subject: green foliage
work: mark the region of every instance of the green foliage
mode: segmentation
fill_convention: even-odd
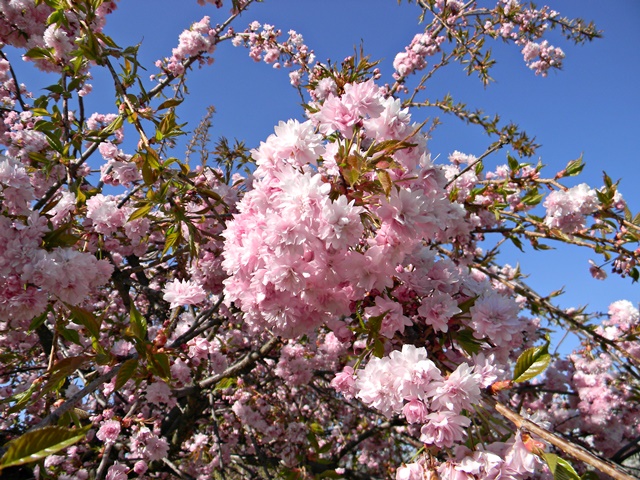
[[[553,475],[555,480],[580,480],[580,477],[570,463],[557,455],[549,453],[545,453],[543,456]]]
[[[543,372],[547,367],[551,360],[551,355],[548,353],[549,341],[542,346],[530,348],[524,351],[517,360],[514,372],[513,379],[514,382],[523,382],[531,379]]]
[[[7,446],[7,450],[0,460],[0,471],[5,468],[34,462],[41,460],[62,450],[76,443],[84,438],[86,434],[92,427],[92,424],[82,428],[70,429],[57,426],[49,426],[36,430],[28,432],[10,442]]]

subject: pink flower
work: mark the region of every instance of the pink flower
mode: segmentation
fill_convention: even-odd
[[[598,280],[605,280],[607,277],[607,273],[599,266],[592,260],[589,260],[590,268],[589,266],[589,271],[593,278],[597,279]]]
[[[162,403],[169,405],[175,404],[175,400],[171,395],[171,390],[168,385],[164,382],[156,382],[149,385],[146,390],[146,397],[149,402],[158,405]]]
[[[549,69],[553,67],[556,68],[560,68],[565,55],[561,49],[548,44],[546,40],[544,42],[538,43],[530,41],[524,46],[522,53],[525,61],[530,69],[534,70],[536,75],[546,76]]]
[[[206,293],[202,286],[193,281],[182,280],[182,281],[176,279],[173,281],[166,284],[163,290],[164,293],[163,298],[170,303],[170,308],[175,308],[184,305],[194,305],[203,302],[206,298]]]
[[[87,218],[91,219],[93,223],[93,228],[97,233],[101,233],[106,235],[114,233],[120,227],[124,226],[127,220],[127,213],[125,208],[118,208],[118,199],[112,195],[106,196],[99,194],[88,199],[86,203],[87,209]]]
[[[479,402],[480,398],[480,391],[479,387],[481,379],[480,375],[475,373],[473,368],[466,363],[462,363],[448,378],[441,382],[434,382],[433,387],[437,386],[435,394],[432,401],[432,409],[443,408],[457,412],[463,409],[468,409]]]
[[[448,320],[455,315],[461,312],[456,301],[449,295],[436,290],[430,296],[423,299],[421,305],[418,310],[418,314],[425,319],[425,323],[432,326],[435,332],[448,332]]]
[[[120,422],[115,420],[108,420],[103,423],[100,428],[96,434],[96,437],[100,440],[108,444],[110,443],[114,443],[118,436],[120,432],[121,428]]]
[[[418,463],[411,463],[399,467],[396,471],[396,480],[422,480],[426,478],[424,470],[422,466]]]
[[[346,399],[352,399],[355,394],[355,379],[354,372],[353,368],[349,366],[345,366],[342,372],[337,373],[330,385],[337,391],[343,394]]]
[[[169,447],[167,442],[164,438],[160,438],[154,435],[150,435],[146,442],[144,453],[145,457],[150,461],[159,460],[166,457],[169,451]]]
[[[535,472],[536,456],[529,451],[523,442],[520,431],[518,431],[513,439],[507,443],[511,443],[511,447],[505,455],[505,463],[509,470],[514,471],[518,474],[523,476]]]
[[[115,462],[109,469],[105,478],[105,480],[128,480],[128,474],[127,476],[128,469],[125,465]]]
[[[368,318],[382,316],[380,328],[380,334],[388,338],[393,338],[396,331],[403,332],[405,327],[413,324],[408,317],[404,316],[402,306],[397,302],[380,296],[376,297],[375,306],[366,308],[365,315]]]
[[[597,210],[599,204],[596,191],[590,188],[587,184],[583,183],[564,191],[555,191],[549,194],[543,205],[547,210],[545,221],[546,225],[552,228],[558,228],[567,233],[574,233],[584,228],[586,220],[585,216],[592,213]]]
[[[472,319],[471,324],[474,331],[473,336],[478,339],[487,338],[499,346],[503,346],[512,340],[513,336],[522,331],[518,315],[520,308],[513,298],[506,297],[495,292],[491,292],[480,297],[470,309]]]
[[[451,411],[439,411],[426,416],[427,423],[421,429],[421,435],[420,440],[425,443],[435,445],[440,448],[444,447],[451,448],[455,443],[464,439],[466,435],[465,430],[471,423],[469,418],[459,415]]]
[[[138,474],[138,475],[142,475],[147,471],[148,467],[146,462],[142,460],[140,460],[135,463],[133,468],[134,472]]]
[[[425,405],[421,400],[414,399],[409,402],[405,404],[402,411],[406,418],[409,423],[424,423],[428,414],[428,411]]]

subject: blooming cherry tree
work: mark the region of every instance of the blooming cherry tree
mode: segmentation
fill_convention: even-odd
[[[514,125],[480,115],[450,98],[429,99],[423,87],[437,71],[459,61],[488,85],[494,61],[484,43],[490,37],[516,45],[530,69],[543,76],[560,67],[565,54],[546,39],[549,30],[558,29],[572,42],[588,41],[600,35],[593,25],[515,0],[491,2],[413,1],[423,19],[422,29],[393,61],[394,72],[383,72],[362,52],[336,64],[318,62],[301,34],[254,21],[244,28],[240,15],[251,11],[253,0],[209,1],[211,13],[182,32],[173,51],[160,53],[150,80],[142,78],[137,46],[121,47],[108,33],[110,12],[127,4],[101,0],[26,0],[0,3],[0,339],[0,471],[9,478],[123,479],[288,478],[504,479],[610,477],[627,480],[639,472],[632,458],[640,451],[638,307],[622,299],[600,316],[560,307],[528,286],[520,270],[502,263],[491,234],[540,251],[552,240],[592,250],[616,273],[638,281],[640,223],[608,176],[601,187],[563,185],[563,178],[578,175],[585,165],[576,159],[551,177],[528,161],[537,146]],[[286,70],[304,102],[304,116],[280,121],[271,135],[250,151],[241,142],[209,141],[212,111],[195,127],[185,155],[176,152],[177,138],[185,133],[177,115],[188,92],[186,74],[196,65],[209,68],[220,43],[246,48],[251,58]],[[447,162],[433,160],[427,146],[436,126],[414,120],[426,107],[454,115],[485,130],[493,140],[478,156],[452,150]],[[115,86],[112,111],[89,113],[92,73],[100,69],[110,75]],[[23,60],[59,79],[41,95],[19,81]],[[551,326],[577,334],[582,345],[568,356],[549,352]],[[514,153],[491,172],[485,161],[506,146]],[[603,279],[603,265],[592,263],[591,274]],[[223,22],[214,7],[232,10]]]

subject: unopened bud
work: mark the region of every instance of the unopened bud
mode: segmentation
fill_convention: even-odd
[[[522,436],[522,440],[524,444],[526,449],[530,452],[536,455],[540,455],[543,454],[546,446],[544,442],[534,439],[528,432],[523,432]]]
[[[501,381],[495,382],[487,388],[488,392],[492,395],[494,395],[503,390],[511,388],[513,383],[511,380],[505,380]]]

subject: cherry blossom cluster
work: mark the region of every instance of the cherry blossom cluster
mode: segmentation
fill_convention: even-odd
[[[453,222],[460,213],[445,200],[442,188],[428,171],[430,165],[424,146],[424,139],[409,151],[395,154],[396,168],[384,172],[403,186],[391,190],[389,196],[372,197],[361,205],[337,191],[341,184],[340,141],[327,142],[315,129],[325,135],[339,133],[346,139],[360,137],[358,142],[368,146],[342,155],[364,155],[373,142],[414,138],[408,114],[392,99],[385,99],[371,80],[365,83],[346,85],[343,96],[329,95],[313,118],[301,124],[296,121],[279,124],[275,133],[253,153],[257,166],[253,190],[244,196],[239,206],[240,214],[227,224],[224,267],[231,278],[225,282],[227,298],[237,303],[256,327],[268,327],[281,334],[296,336],[339,316],[350,315],[352,303],[372,289],[381,290],[389,286],[396,265],[416,246],[416,238],[444,236],[444,224]],[[366,234],[362,216],[369,214],[378,217],[379,228]],[[387,336],[404,327],[401,320],[388,326]],[[420,165],[425,168],[417,180],[410,177]]]
[[[637,403],[632,400],[634,393],[629,383],[620,378],[620,372],[616,372],[611,357],[586,344],[567,358],[554,362],[546,373],[544,384],[548,392],[543,397],[533,399],[523,392],[522,397],[528,407],[537,412],[540,420],[551,424],[554,430],[569,434],[579,425],[579,436],[583,442],[594,446],[608,456],[613,456],[636,436],[639,428]],[[624,353],[636,359],[640,358],[638,341],[630,339],[630,333],[639,326],[640,318],[638,308],[625,300],[612,303],[609,308],[608,317],[595,331],[604,338],[618,343]],[[548,408],[541,408],[543,404]]]
[[[254,21],[241,33],[236,33],[232,41],[234,46],[239,46],[243,45],[249,49],[249,56],[256,62],[264,61],[265,63],[270,64],[275,68],[283,67],[288,68],[297,68],[290,73],[290,81],[293,86],[299,86],[304,73],[310,70],[315,61],[315,55],[304,42],[303,36],[294,30],[289,30],[287,39],[281,42],[277,39],[283,34],[280,30],[269,24],[264,24]]]
[[[75,42],[84,36],[82,24],[87,20],[86,15],[79,11],[71,10],[66,10],[64,21],[59,24],[54,22],[50,24],[47,21],[53,10],[46,2],[38,2],[34,0],[26,0],[17,2],[4,2],[0,7],[0,36],[2,43],[28,50],[36,48],[42,49],[48,53],[34,58],[36,66],[45,71],[59,71],[72,59],[72,54],[76,49]],[[115,9],[117,0],[100,2],[90,20],[90,25],[85,26],[95,33],[101,32],[104,27],[106,16]]]
[[[598,201],[595,190],[588,187],[588,185],[583,183],[564,191],[555,191],[550,194],[544,202],[547,212],[545,222],[549,227],[558,228],[568,233],[573,233],[582,229],[585,227],[586,215],[590,214],[597,210],[598,205]]]
[[[546,76],[549,69],[554,68],[560,68],[565,55],[563,51],[559,48],[551,45],[550,46],[546,40],[540,43],[534,42],[527,42],[522,50],[523,57],[529,68],[533,70],[538,75]]]
[[[197,59],[201,64],[205,62],[205,56],[209,64],[213,63],[213,58],[209,56],[214,52],[218,41],[218,30],[210,25],[210,16],[205,16],[200,21],[193,23],[189,29],[182,32],[179,37],[179,45],[172,50],[172,55],[161,60],[156,61],[156,67],[160,68],[166,73],[177,77],[185,74],[186,62],[190,59]]]
[[[446,37],[437,35],[434,39],[434,33],[423,33],[415,36],[409,46],[405,48],[405,52],[398,53],[395,58],[393,64],[395,71],[394,78],[397,80],[407,76],[416,71],[423,70],[427,65],[426,58],[434,55],[440,50],[440,46],[444,41]]]

